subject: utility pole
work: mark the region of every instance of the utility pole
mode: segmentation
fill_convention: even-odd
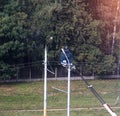
[[[70,80],[71,70],[70,63],[68,63],[68,88],[67,92],[68,90],[67,101],[68,99],[67,104],[67,116],[70,116]]]
[[[65,49],[61,49],[67,61],[68,75],[68,82],[67,95],[67,116],[70,116],[70,83],[71,69],[70,62],[64,50]]]
[[[47,66],[47,43],[48,45],[47,41],[45,44],[44,55],[44,115],[42,116],[47,116],[47,69],[48,71]],[[53,39],[52,35],[49,39],[49,41],[52,41]]]
[[[45,44],[44,58],[44,116],[47,116],[47,44]]]

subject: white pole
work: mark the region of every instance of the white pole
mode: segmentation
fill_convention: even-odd
[[[112,116],[117,116],[117,114],[113,112],[111,108],[106,104],[103,104],[103,105],[106,109],[111,115]]]
[[[70,116],[70,71],[71,71],[70,67],[70,63],[68,63],[68,96],[67,101],[68,99],[67,104],[67,116]]]
[[[45,49],[44,53],[45,51],[44,56],[44,116],[48,115],[47,114],[47,45],[45,45]]]
[[[70,116],[70,72],[71,72],[69,59],[68,58],[64,50],[65,49],[61,49],[65,56],[68,63],[68,88],[67,93],[68,91],[67,98],[67,116]]]

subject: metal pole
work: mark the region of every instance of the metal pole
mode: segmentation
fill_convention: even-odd
[[[65,49],[61,49],[65,56],[68,63],[68,87],[67,94],[68,92],[67,97],[67,116],[70,116],[70,78],[71,74],[70,76],[71,70],[70,63],[68,58],[64,50]]]
[[[85,83],[87,86],[96,97],[102,104],[107,111],[108,111],[111,116],[117,116],[117,114],[116,113],[112,111],[112,109],[103,99],[98,93],[93,86],[94,85],[90,85],[87,80],[84,79],[83,75],[80,75],[82,79]],[[78,73],[79,73],[79,72],[78,71]]]
[[[51,87],[54,89],[61,92],[66,93],[68,92],[61,89],[55,87]]]
[[[68,94],[67,98],[68,96],[67,101],[68,99],[67,104],[67,116],[70,116],[70,71],[71,71],[70,67],[70,63],[68,63]]]
[[[44,116],[48,115],[47,114],[47,45],[45,45],[44,58]]]

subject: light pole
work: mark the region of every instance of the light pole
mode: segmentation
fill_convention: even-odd
[[[45,44],[44,57],[44,116],[48,115],[47,114],[47,44]]]
[[[42,116],[47,116],[47,43],[45,43],[44,56],[44,115]],[[50,37],[50,41],[53,40],[53,37]]]
[[[64,54],[66,59],[68,63],[67,64],[68,68],[67,66],[68,70],[68,87],[67,90],[68,88],[67,93],[67,116],[70,116],[70,83],[71,69],[70,62],[64,50],[65,49],[61,49],[63,53]]]
[[[70,116],[70,76],[71,72],[70,74],[71,70],[70,67],[70,63],[68,63],[68,90],[67,101],[68,99],[67,104],[67,116]]]

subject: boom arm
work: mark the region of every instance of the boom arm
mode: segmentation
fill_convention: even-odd
[[[90,85],[87,80],[84,79],[83,75],[80,75],[82,79],[85,83],[87,86],[95,96],[102,104],[106,110],[110,113],[111,116],[116,116],[118,115],[114,112],[113,112],[112,108],[108,105],[98,93],[93,86],[94,85]]]

